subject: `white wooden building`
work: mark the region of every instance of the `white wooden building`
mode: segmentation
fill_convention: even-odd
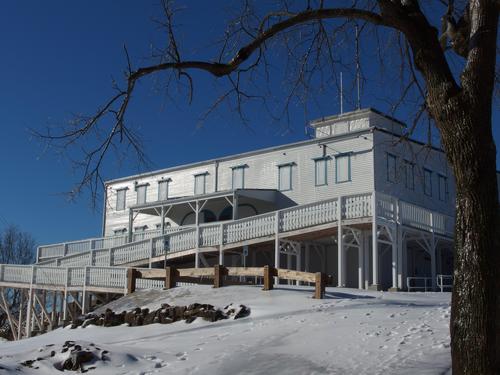
[[[103,232],[103,236],[127,235],[129,241],[153,236],[198,224],[202,231],[205,225],[257,216],[292,207],[338,199],[347,203],[351,199],[369,197],[369,204],[380,198],[375,208],[384,209],[383,198],[395,209],[395,214],[406,217],[378,218],[372,212],[342,226],[342,220],[335,220],[324,228],[281,237],[279,241],[241,241],[241,247],[222,248],[197,246],[195,251],[168,259],[175,264],[198,267],[220,263],[232,265],[278,264],[308,271],[322,271],[335,275],[339,286],[407,289],[407,277],[427,277],[415,281],[415,287],[424,281],[435,286],[437,274],[451,275],[454,202],[454,182],[443,151],[405,137],[406,125],[371,108],[320,119],[310,122],[316,137],[305,141],[243,153],[122,178],[107,182]],[[339,232],[343,239],[339,244]],[[379,240],[374,241],[374,232]],[[276,256],[278,247],[281,254]]]

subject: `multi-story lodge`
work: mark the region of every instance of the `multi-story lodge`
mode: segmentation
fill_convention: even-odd
[[[172,286],[170,275],[180,278],[181,267],[184,275],[211,275],[217,283],[223,268],[192,270],[221,264],[244,274],[261,277],[269,283],[272,267],[277,276],[294,275],[297,282],[300,273],[289,270],[316,272],[315,287],[319,297],[324,286],[324,273],[330,274],[337,286],[397,290],[449,288],[452,277],[455,190],[453,177],[442,150],[410,139],[403,123],[372,109],[365,109],[313,121],[314,139],[112,180],[106,183],[102,237],[38,247],[36,265],[0,265],[0,294],[7,288],[19,288],[22,298],[27,298],[27,311],[20,311],[17,321],[2,298],[0,308],[7,312],[13,338],[18,339],[58,325],[58,316],[64,320],[86,312],[94,304],[139,288],[159,288]],[[157,276],[135,279],[135,272],[163,275],[160,281]],[[137,270],[132,267],[158,267],[171,266],[165,270]]]
[[[90,241],[88,247],[97,251],[124,243],[151,243],[149,252],[141,257],[117,252],[112,259],[96,254],[90,264],[162,265],[166,262],[181,267],[202,267],[216,264],[254,266],[273,265],[300,270],[325,272],[334,276],[339,286],[385,289],[407,289],[409,277],[428,278],[429,287],[436,286],[437,275],[451,275],[455,193],[453,177],[442,150],[410,139],[403,123],[371,108],[315,120],[310,123],[315,135],[313,139],[111,180],[106,183],[102,238]],[[64,246],[40,247],[39,261],[59,256],[58,265],[81,265],[79,254],[69,243]],[[149,240],[168,233],[162,242]],[[82,241],[75,246],[82,249]]]

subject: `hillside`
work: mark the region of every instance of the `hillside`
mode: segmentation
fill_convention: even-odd
[[[59,329],[44,335],[16,342],[0,342],[0,374],[53,374],[58,372],[53,365],[65,355],[59,352],[65,341],[72,340],[101,352],[107,350],[105,362],[97,362],[89,374],[145,374],[164,373],[187,374],[375,374],[442,374],[448,372],[451,362],[449,346],[449,293],[392,293],[360,291],[352,289],[327,288],[327,299],[313,300],[311,288],[291,287],[265,292],[256,287],[233,286],[216,289],[206,286],[189,286],[166,291],[154,290],[140,291],[111,303],[110,307],[116,311],[138,307],[158,307],[163,303],[178,305],[200,302],[222,307],[230,303],[246,305],[251,308],[251,316],[238,320],[227,320],[210,323],[199,319],[190,324],[181,322],[165,325],[155,324],[139,327],[122,326],[107,328],[93,326],[75,329]],[[32,364],[39,369],[19,365],[23,361],[44,358]],[[57,353],[52,357],[48,354],[53,350]]]

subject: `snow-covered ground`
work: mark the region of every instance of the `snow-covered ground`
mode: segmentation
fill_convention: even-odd
[[[96,351],[106,351],[107,361],[98,362],[90,374],[152,374],[156,373],[189,374],[431,374],[446,374],[450,369],[449,329],[450,293],[400,293],[360,291],[352,289],[327,288],[327,298],[323,300],[312,299],[312,289],[304,287],[280,288],[266,293],[257,287],[233,286],[216,289],[202,285],[176,288],[168,291],[152,290],[140,291],[112,303],[111,307],[117,312],[138,306],[159,307],[161,303],[183,305],[198,302],[223,307],[229,303],[244,304],[251,308],[251,316],[238,320],[226,320],[210,323],[199,319],[190,324],[179,322],[168,325],[155,324],[138,327],[121,326],[109,328],[91,326],[83,329],[59,329],[44,335],[16,342],[0,342],[0,374],[57,374],[54,364],[65,356],[58,351],[66,340],[74,340]],[[39,358],[46,358],[33,363],[38,369],[21,366],[19,362]],[[54,357],[49,357],[52,350],[57,352]]]

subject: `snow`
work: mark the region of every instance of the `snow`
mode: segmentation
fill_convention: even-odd
[[[0,342],[0,374],[53,374],[58,372],[53,365],[62,355],[49,356],[50,351],[59,351],[66,340],[75,340],[81,345],[105,353],[108,360],[95,362],[89,374],[148,374],[165,373],[188,374],[439,374],[450,372],[451,361],[449,343],[450,293],[401,293],[362,291],[351,289],[327,288],[326,300],[312,299],[312,289],[307,287],[285,287],[265,292],[256,287],[242,286],[231,286],[218,289],[200,285],[179,287],[171,290],[142,290],[109,304],[116,312],[137,307],[159,308],[162,303],[185,305],[196,302],[208,303],[222,308],[231,303],[235,305],[244,304],[251,308],[251,316],[237,320],[226,320],[210,323],[198,319],[190,324],[179,322],[167,325],[154,324],[140,327],[122,326],[107,328],[93,326],[75,329],[61,329],[36,337],[16,342]],[[48,357],[33,364],[39,369],[20,366],[21,362],[38,357]]]

